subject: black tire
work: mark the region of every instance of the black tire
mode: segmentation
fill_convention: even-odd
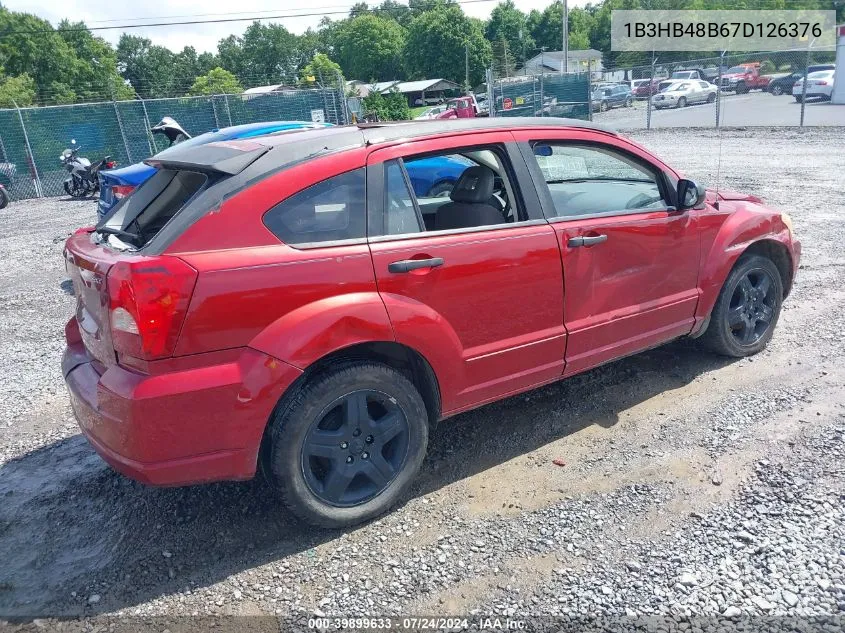
[[[608,111],[609,107],[608,103],[605,101],[601,101],[600,104],[600,111],[603,112]]]
[[[772,336],[780,314],[783,298],[783,282],[777,267],[770,259],[755,254],[741,257],[729,275],[722,288],[713,309],[707,329],[700,339],[701,343],[713,351],[726,356],[739,358],[756,354],[766,347]],[[751,290],[758,291],[762,286],[764,277],[769,279],[768,291],[761,300],[758,292],[756,301],[750,301],[744,287],[747,279]],[[768,314],[766,322],[761,318],[761,314]],[[752,334],[743,342],[743,334]],[[755,285],[754,279],[760,280]]]
[[[715,102],[716,98],[716,94],[714,93],[712,93],[708,95],[707,102],[711,104]]]
[[[769,89],[770,94],[774,96],[779,96],[783,94],[783,88],[781,85],[777,84],[772,86]]]
[[[677,102],[676,107],[678,108],[682,108],[686,107],[687,103],[687,101],[685,97],[680,97]]]
[[[5,208],[9,202],[9,198],[8,194],[4,188],[0,188],[0,209]]]
[[[737,95],[747,93],[749,90],[747,86],[742,82],[739,82],[736,87],[736,91],[735,91]]]
[[[267,475],[286,505],[295,515],[308,522],[322,527],[337,528],[352,526],[384,513],[404,496],[419,471],[426,453],[428,434],[428,415],[422,398],[412,383],[396,370],[384,365],[368,362],[354,362],[319,374],[310,379],[276,413],[271,423]],[[379,460],[365,452],[374,446],[371,433],[377,436],[379,411],[388,411],[383,415],[403,419],[403,431],[392,438],[379,450]],[[328,484],[333,475],[346,482],[340,495],[352,492],[360,496],[361,502],[330,502]],[[366,473],[365,468],[379,470],[382,463],[398,464],[381,488]],[[315,444],[322,448],[327,432],[332,441],[327,454],[316,456],[307,449],[316,446],[308,439],[316,436],[322,439]],[[363,410],[366,422],[348,422]],[[327,421],[338,428],[321,428]],[[337,437],[342,441],[336,448],[333,443]],[[388,404],[393,410],[384,409],[381,403]],[[363,393],[364,410],[359,404]],[[384,455],[385,448],[394,454]]]
[[[633,104],[633,100],[630,96],[625,102],[624,107],[631,107]]]
[[[800,96],[794,96],[794,98],[797,103],[801,103],[802,101],[802,97]]]
[[[448,197],[454,187],[454,183],[449,181],[442,181],[432,186],[427,193],[427,197]]]

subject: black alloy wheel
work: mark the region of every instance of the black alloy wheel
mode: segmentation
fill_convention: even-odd
[[[740,345],[747,346],[752,345],[761,339],[772,325],[775,306],[775,284],[770,273],[762,269],[755,269],[745,273],[736,286],[730,300],[727,318],[731,333]]]
[[[771,259],[760,255],[743,255],[728,276],[712,309],[706,331],[702,333],[700,340],[703,344],[719,354],[737,358],[753,355],[763,350],[771,339],[782,307],[784,282],[780,271]]]
[[[409,439],[409,425],[406,417],[396,400],[384,393],[372,390],[360,390],[342,396],[331,403],[309,429],[301,450],[301,463],[303,475],[313,494],[326,503],[340,507],[354,506],[367,502],[385,490],[403,468],[408,453]]]

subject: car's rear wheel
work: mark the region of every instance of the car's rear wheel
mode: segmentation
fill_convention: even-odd
[[[718,353],[733,357],[742,357],[755,354],[765,348],[772,336],[781,310],[783,295],[783,284],[778,269],[770,259],[761,256],[753,255],[742,257],[729,275],[721,290],[712,312],[707,330],[701,338],[702,343]]]
[[[687,105],[687,101],[685,97],[680,97],[677,102],[676,107],[681,108],[685,107]]]
[[[780,96],[783,92],[783,88],[779,85],[770,86],[769,93],[775,96]]]
[[[630,97],[628,97],[625,102],[624,106],[627,107],[631,107],[633,104],[633,99]]]
[[[292,512],[309,523],[332,528],[351,526],[381,514],[402,498],[418,472],[425,455],[428,435],[428,417],[422,398],[412,383],[395,369],[377,363],[357,362],[322,373],[309,380],[277,413],[271,423],[268,460],[270,480]]]
[[[603,112],[607,111],[609,107],[608,103],[605,101],[601,101],[600,106],[600,111]]]
[[[707,98],[707,103],[714,103],[716,99],[716,94],[714,93],[710,93]]]
[[[795,100],[797,103],[801,103],[803,98],[801,97],[803,96],[794,96]]]

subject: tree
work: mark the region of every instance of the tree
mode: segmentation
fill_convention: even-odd
[[[475,85],[483,81],[485,69],[489,66],[492,58],[492,51],[490,42],[486,40],[478,22],[467,18],[458,4],[438,3],[431,9],[415,15],[410,24],[404,51],[405,66],[411,78],[445,78],[463,84],[465,75],[465,52],[468,51],[470,84]]]
[[[191,95],[239,94],[243,89],[234,74],[220,67],[216,67],[204,75],[197,77],[189,91]]]
[[[504,64],[505,60],[500,55],[500,51],[495,45],[503,41],[507,45],[501,47],[501,53],[507,53],[511,60],[517,60],[522,63],[533,54],[535,43],[528,27],[526,14],[516,8],[512,0],[508,0],[497,5],[493,10],[489,21],[486,26],[485,35],[490,42],[494,43],[495,64]]]
[[[362,99],[365,114],[368,115],[376,114],[380,121],[410,120],[411,114],[407,101],[403,94],[398,92],[391,92],[386,95],[374,91],[370,93]]]
[[[304,86],[308,87],[318,84],[323,86],[334,87],[343,81],[341,67],[324,53],[316,53],[310,62],[303,67],[300,72],[300,83]]]
[[[554,2],[541,12],[534,10],[528,16],[527,25],[538,49],[543,47],[547,50],[562,50],[562,2]],[[587,49],[591,47],[590,34],[593,18],[588,5],[588,9],[574,7],[569,9],[568,16],[569,46],[571,50]]]
[[[0,83],[0,107],[7,108],[15,107],[15,104],[21,107],[34,105],[36,97],[36,85],[34,79],[25,73],[14,77],[10,77]]]
[[[246,30],[240,41],[241,60],[239,69],[235,72],[242,83],[254,86],[295,82],[299,69],[313,57],[313,51],[310,55],[300,47],[299,38],[287,30],[284,26],[277,24],[265,25],[255,21]]]
[[[171,97],[184,92],[196,74],[191,74],[187,80],[182,79],[181,91],[176,91],[176,85],[179,81],[174,72],[176,68],[176,56],[167,48],[155,45],[148,39],[123,33],[119,40],[117,50],[118,67],[124,79],[128,81],[141,98],[151,98]]]
[[[340,23],[335,27],[333,35],[333,53],[347,77],[366,81],[375,80],[389,80],[401,78],[401,58],[406,32],[395,20],[366,13]]]

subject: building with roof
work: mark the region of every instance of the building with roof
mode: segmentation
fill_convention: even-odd
[[[372,92],[378,92],[385,94],[392,92],[398,92],[405,95],[411,107],[421,105],[439,103],[452,96],[458,96],[463,90],[458,83],[439,78],[402,82],[397,80],[372,83],[355,80],[347,82],[347,88],[354,89],[360,97],[365,97]]]
[[[587,49],[583,50],[568,50],[566,72],[599,72],[604,70],[602,62],[603,56],[602,52],[594,49]],[[560,51],[545,51],[526,61],[524,68],[515,74],[536,74],[554,72],[559,73],[563,71],[564,52]]]

